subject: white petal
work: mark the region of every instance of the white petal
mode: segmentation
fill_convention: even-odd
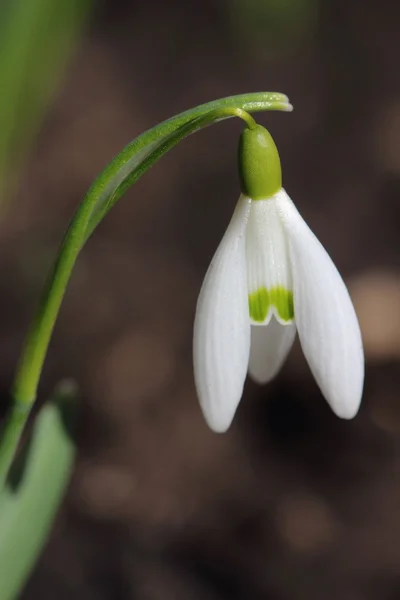
[[[293,278],[295,318],[302,347],[315,378],[323,394],[334,412],[342,418],[352,418],[357,413],[361,399],[364,376],[364,360],[361,333],[355,311],[347,289],[340,275],[328,254],[304,221],[283,189],[277,201],[288,236]]]
[[[241,195],[232,219],[207,272],[198,300],[194,328],[193,352],[195,381],[198,396],[205,418],[212,430],[219,432],[227,431],[241,398],[248,365],[250,342],[250,328],[246,276],[245,245],[245,234],[251,199]]]
[[[264,324],[268,323],[273,313],[282,323],[292,320],[293,314],[292,279],[288,247],[282,223],[276,205],[275,197],[269,199],[254,201],[251,206],[246,236],[246,248],[247,274],[251,323]]]
[[[261,384],[266,383],[275,377],[283,364],[293,344],[296,333],[296,327],[294,323],[283,325],[273,316],[268,325],[264,326],[251,326],[251,339],[249,369],[249,373],[253,380]]]

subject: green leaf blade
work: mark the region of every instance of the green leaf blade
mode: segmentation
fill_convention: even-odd
[[[14,169],[19,166],[35,136],[48,106],[54,94],[66,63],[72,52],[76,42],[89,13],[92,0],[62,0],[58,2],[51,0],[3,0],[0,4],[0,80],[1,84],[0,105],[0,201],[4,201],[4,191],[8,190],[11,178],[15,176]]]
[[[61,387],[55,394],[54,401],[42,408],[35,422],[31,438],[23,454],[13,467],[6,484],[0,494],[0,600],[15,600],[22,588],[34,565],[47,538],[52,523],[69,481],[75,456],[75,445],[71,436],[71,420],[75,411],[75,391],[69,387]]]

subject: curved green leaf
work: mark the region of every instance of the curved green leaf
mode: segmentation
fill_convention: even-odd
[[[64,384],[55,392],[54,399],[41,410],[34,424],[32,435],[18,460],[14,465],[0,496],[0,600],[15,600],[37,559],[46,539],[55,515],[69,481],[75,454],[75,446],[70,433],[71,423],[75,410],[75,390]]]

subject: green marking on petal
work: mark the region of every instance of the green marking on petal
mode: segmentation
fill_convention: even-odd
[[[281,286],[277,286],[269,290],[264,287],[249,295],[249,312],[252,320],[259,323],[263,323],[266,319],[271,307],[275,307],[277,313],[281,319],[288,322],[294,320],[294,313],[293,292],[288,290]]]

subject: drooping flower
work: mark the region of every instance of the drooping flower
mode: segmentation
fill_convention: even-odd
[[[361,399],[364,376],[364,360],[361,334],[354,308],[347,289],[331,258],[305,222],[282,186],[279,155],[271,136],[262,126],[243,131],[239,148],[239,169],[242,192],[230,223],[208,269],[198,299],[194,328],[193,353],[196,390],[206,420],[213,431],[224,432],[229,427],[241,398],[247,372],[258,383],[267,383],[278,373],[288,354],[298,331],[302,348],[318,386],[334,412],[340,417],[350,419],[357,413]]]

